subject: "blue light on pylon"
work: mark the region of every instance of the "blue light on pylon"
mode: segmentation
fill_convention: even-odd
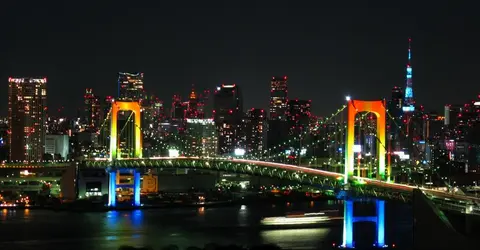
[[[377,217],[377,221],[376,225],[377,229],[377,247],[384,247],[385,245],[385,201],[381,200],[377,200],[376,203]]]
[[[109,171],[109,187],[108,206],[110,207],[115,207],[116,205],[116,173],[115,171],[111,171],[110,173]]]
[[[344,213],[344,220],[343,241],[343,247],[348,248],[352,248],[354,247],[353,236],[353,201],[346,200],[345,202]]]
[[[362,216],[356,217],[353,214],[353,207],[354,201],[350,200],[346,200],[344,204],[344,217],[343,238],[343,242],[342,247],[347,248],[354,248],[353,231],[353,222],[359,222],[363,221],[374,222],[376,225],[376,246],[382,248],[386,246],[385,243],[385,201],[381,200],[376,200],[376,211],[377,213],[375,217],[360,217]]]
[[[140,184],[140,173],[136,171],[134,173],[134,204],[135,206],[139,206],[141,205],[140,200],[140,193],[141,189]]]

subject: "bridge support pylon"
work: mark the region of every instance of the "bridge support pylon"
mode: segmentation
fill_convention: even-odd
[[[382,248],[386,247],[385,240],[385,201],[377,199],[375,199],[376,211],[376,216],[368,216],[362,217],[358,216],[354,216],[354,199],[348,199],[344,201],[344,216],[343,235],[343,239],[342,248],[355,248],[355,243],[353,239],[353,226],[355,222],[371,222],[375,223],[376,227],[376,242],[375,247]]]
[[[140,172],[135,169],[122,169],[119,171],[113,169],[108,170],[109,179],[109,183],[108,206],[112,208],[117,207],[117,196],[116,191],[117,187],[124,187],[128,188],[129,187],[133,189],[133,199],[132,206],[138,207],[141,206],[140,198],[141,184],[140,182],[141,180]],[[118,184],[117,174],[125,172],[133,172],[133,184]]]
[[[376,139],[378,164],[377,171],[377,179],[389,181],[390,169],[388,169],[388,177],[385,172],[386,134],[386,114],[385,103],[383,100],[375,101],[370,101],[350,100],[348,103],[348,110],[347,127],[345,151],[345,170],[344,183],[347,184],[350,178],[354,177],[354,153],[353,149],[354,147],[355,115],[360,112],[370,112],[375,114],[377,119],[377,130]]]
[[[139,102],[116,101],[112,103],[111,115],[110,130],[110,153],[109,160],[112,161],[121,158],[121,154],[119,145],[119,141],[117,131],[117,126],[118,113],[121,111],[129,111],[133,112],[134,116],[134,135],[135,139],[134,148],[134,158],[142,158],[142,145],[141,122],[141,116],[140,118],[141,108]]]

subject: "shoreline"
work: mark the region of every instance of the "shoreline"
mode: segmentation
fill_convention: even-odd
[[[274,197],[263,198],[255,197],[251,198],[234,200],[208,202],[202,203],[173,203],[151,204],[144,204],[141,206],[135,207],[137,206],[120,205],[114,208],[103,205],[99,203],[75,204],[75,202],[71,203],[64,203],[57,206],[24,206],[0,207],[1,210],[41,210],[61,212],[97,212],[120,211],[148,210],[157,209],[188,208],[198,208],[203,207],[207,208],[214,207],[225,207],[229,206],[254,204],[267,203],[279,204],[287,202],[293,203],[294,202],[307,202],[314,201],[318,202],[332,200],[338,200],[334,198],[326,198],[313,200],[295,199],[287,199],[280,197],[272,198]]]

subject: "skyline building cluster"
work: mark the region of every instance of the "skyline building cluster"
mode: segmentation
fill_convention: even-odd
[[[340,135],[346,120],[340,119],[329,125],[324,132],[318,135],[318,127],[324,119],[311,114],[312,102],[288,96],[289,80],[287,76],[273,76],[270,80],[269,111],[259,108],[244,109],[244,94],[239,84],[221,84],[212,91],[208,90],[196,91],[193,86],[186,99],[177,94],[173,95],[170,107],[145,89],[143,73],[119,72],[117,80],[118,90],[117,96],[98,96],[92,88],[85,89],[83,106],[75,118],[55,115],[47,109],[47,79],[30,77],[9,78],[8,117],[0,126],[0,147],[9,151],[0,155],[12,161],[26,161],[45,160],[45,154],[59,154],[62,158],[91,157],[103,157],[108,154],[109,135],[105,130],[109,125],[109,113],[112,103],[116,100],[139,102],[141,106],[142,134],[145,145],[144,156],[166,155],[169,149],[174,148],[187,155],[232,155],[240,149],[247,154],[254,155],[272,148],[294,159],[298,158],[305,142],[313,138],[330,137],[333,141],[324,145],[324,151],[342,157],[343,140]],[[387,105],[389,120],[387,127],[388,151],[402,156],[406,160],[432,165],[439,154],[437,150],[447,150],[450,161],[456,161],[470,169],[479,165],[478,129],[480,101],[473,101],[460,105],[446,105],[444,115],[425,111],[424,107],[417,104],[414,98],[412,48],[412,40],[408,38],[408,52],[404,87],[393,86]],[[376,123],[373,115],[367,115],[356,130],[358,135],[357,142],[364,150],[363,154],[374,154],[378,145],[373,131]],[[119,112],[119,131],[127,131],[134,126],[130,112]],[[127,135],[121,135],[119,145],[120,149],[128,155],[129,150],[123,149],[131,144]],[[301,138],[288,148],[275,147],[293,138]],[[307,153],[319,158],[321,154],[316,152]],[[63,135],[68,136],[69,142],[65,142]],[[45,139],[46,135],[50,135],[48,144]],[[55,148],[61,148],[60,152],[56,152]]]

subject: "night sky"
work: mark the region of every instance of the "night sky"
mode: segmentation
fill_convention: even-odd
[[[275,75],[289,75],[290,98],[312,99],[314,114],[329,115],[342,104],[347,93],[358,99],[389,98],[392,86],[404,86],[408,36],[413,38],[413,77],[414,93],[417,103],[423,104],[429,109],[441,111],[445,103],[462,103],[475,98],[480,91],[479,85],[480,47],[478,4],[463,1],[213,1],[1,1],[0,6],[0,95],[0,115],[6,115],[8,76],[48,76],[48,102],[50,110],[64,105],[68,114],[75,114],[76,108],[81,107],[84,89],[91,86],[100,95],[115,95],[117,87],[117,72],[145,72],[145,90],[160,97],[170,106],[171,96],[176,92],[186,97],[193,83],[197,89],[212,88],[223,83],[236,83],[242,87],[245,108],[268,106],[270,78]]]

